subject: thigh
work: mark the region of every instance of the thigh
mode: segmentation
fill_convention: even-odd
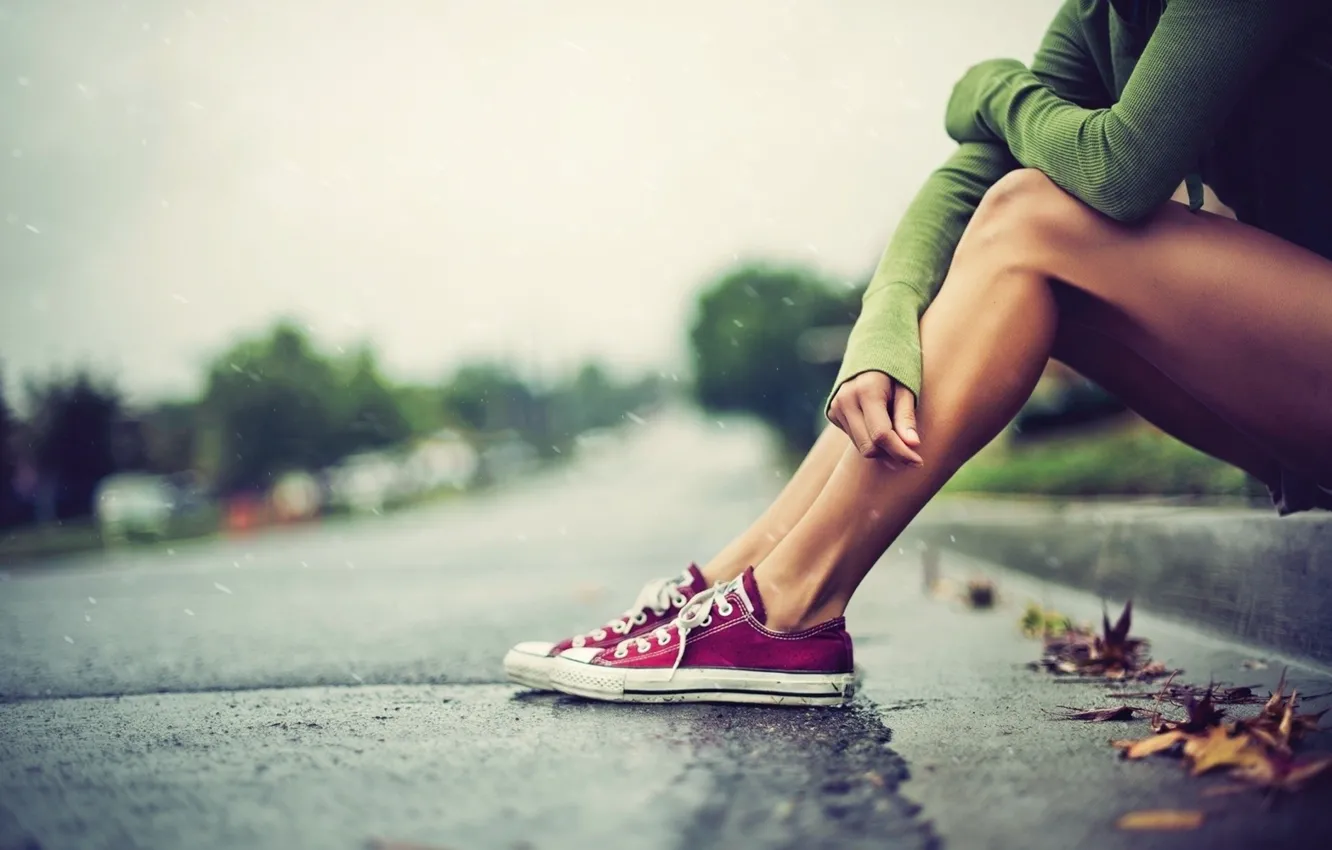
[[[1130,348],[1101,331],[1104,309],[1099,303],[1079,292],[1056,284],[1055,291],[1059,312],[1059,324],[1052,356],[1113,394],[1144,419],[1185,443],[1237,466],[1267,484],[1275,484],[1279,480],[1280,468],[1275,457],[1269,451],[1191,395]]]
[[[1081,313],[1092,316],[1097,330],[1127,346],[1190,395],[1288,465],[1307,468],[1323,479],[1332,474],[1332,262],[1269,234],[1219,215],[1190,212],[1179,204],[1168,203],[1146,222],[1128,227],[1091,212],[1065,218],[1060,233],[1040,255],[1043,271],[1089,298],[1097,307]]]

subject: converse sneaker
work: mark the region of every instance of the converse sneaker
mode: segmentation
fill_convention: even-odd
[[[706,588],[707,583],[697,566],[692,563],[680,577],[653,580],[643,587],[633,605],[620,616],[589,632],[555,643],[535,641],[519,643],[508,652],[503,661],[506,674],[510,681],[536,689],[550,689],[550,671],[557,656],[567,649],[608,646],[669,623],[688,600]]]
[[[851,640],[841,617],[797,633],[775,633],[764,626],[765,614],[751,568],[732,582],[708,589],[694,596],[674,621],[657,629],[629,637],[612,646],[571,648],[558,655],[551,674],[551,684],[559,691],[592,699],[631,702],[723,702],[780,705],[843,705],[851,701],[855,680]]]

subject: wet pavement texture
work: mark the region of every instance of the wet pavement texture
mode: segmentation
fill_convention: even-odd
[[[142,549],[5,572],[0,583],[0,848],[363,848],[376,838],[441,848],[912,847],[1318,847],[1332,825],[1327,786],[1267,808],[1257,795],[1214,799],[1170,761],[1136,764],[1118,760],[1106,741],[1146,733],[1144,724],[1056,723],[1044,713],[1064,704],[1090,708],[1115,704],[1099,686],[1063,683],[1025,669],[1038,647],[1017,634],[1018,613],[1033,598],[1084,619],[1100,616],[1100,601],[948,554],[943,573],[957,580],[988,572],[999,584],[999,606],[982,612],[922,592],[919,551],[908,534],[867,579],[848,614],[864,682],[854,707],[840,710],[708,706],[619,706],[524,691],[503,683],[497,662],[509,644],[589,628],[627,603],[643,580],[705,558],[760,511],[782,482],[757,432],[737,424],[672,418],[631,433],[631,439],[516,490],[377,519],[279,531],[251,538]],[[1283,664],[1269,656],[1265,670],[1242,669],[1261,654],[1143,614],[1134,631],[1154,639],[1156,657],[1187,669],[1187,681],[1273,685]],[[1133,834],[1115,831],[1114,821],[1127,811],[1157,807],[1203,809],[1208,821],[1197,833]],[[1296,665],[1291,678],[1306,693],[1332,690],[1326,673]],[[1325,733],[1310,746],[1332,751]]]

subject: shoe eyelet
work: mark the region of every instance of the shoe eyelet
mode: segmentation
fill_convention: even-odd
[[[669,633],[658,637],[657,641],[659,646],[665,646],[669,644],[671,639]]]
[[[728,604],[724,607],[718,606],[718,613],[723,617],[728,617],[732,614],[734,610],[733,606]]]
[[[614,653],[614,657],[617,659],[622,659],[627,656],[627,652],[617,649]]]

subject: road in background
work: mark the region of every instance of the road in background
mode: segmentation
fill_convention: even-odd
[[[1037,597],[1081,617],[1100,613],[1097,600],[1043,586],[954,556],[944,566],[957,578],[989,570],[1000,582],[1001,608],[981,613],[922,593],[917,549],[905,539],[868,579],[849,614],[865,685],[854,709],[831,711],[704,706],[625,707],[529,693],[503,683],[498,661],[509,644],[586,629],[626,604],[643,580],[706,558],[763,508],[782,482],[759,431],[738,423],[673,415],[628,432],[625,439],[516,490],[377,519],[275,531],[254,537],[88,556],[6,573],[0,589],[0,848],[361,847],[376,837],[451,848],[722,847],[1198,847],[1313,846],[1332,824],[1326,790],[1265,811],[1255,796],[1210,801],[1173,763],[1129,764],[1117,760],[1105,740],[1144,733],[1143,725],[1058,723],[1042,712],[1062,704],[1107,705],[1098,687],[1057,683],[1024,669],[1037,648],[1016,633],[1020,605]],[[1144,616],[1136,630],[1155,639],[1157,656],[1187,668],[1191,678],[1272,685],[1281,665],[1241,670],[1256,653]],[[1114,831],[1114,820],[1128,810],[1160,806],[1206,809],[1209,823],[1197,834],[1139,836]],[[1305,691],[1332,687],[1316,669],[1296,668],[1294,678]]]

